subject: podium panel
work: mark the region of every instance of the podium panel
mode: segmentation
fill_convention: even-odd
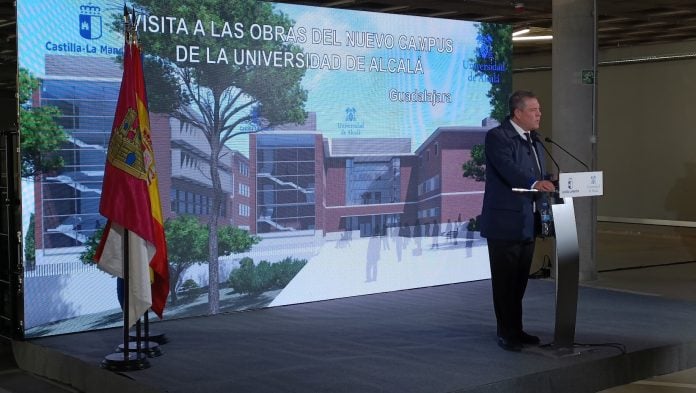
[[[573,198],[563,198],[563,203],[554,204],[551,206],[554,220],[556,242],[555,274],[556,282],[555,329],[553,346],[557,348],[573,348],[575,332],[578,292],[579,270],[579,252],[577,231],[574,211]]]

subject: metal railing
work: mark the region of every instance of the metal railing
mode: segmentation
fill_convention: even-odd
[[[96,265],[90,264],[85,264],[79,261],[75,261],[71,262],[56,263],[44,264],[39,264],[26,268],[24,272],[25,278],[53,276],[60,276],[97,270]]]

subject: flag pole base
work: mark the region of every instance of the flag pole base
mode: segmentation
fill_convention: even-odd
[[[149,358],[159,357],[163,354],[158,343],[151,341],[146,344],[145,342],[140,342],[140,351],[145,354]],[[130,341],[128,347],[129,351],[135,352],[138,350],[136,341]],[[117,353],[120,353],[124,351],[124,344],[119,344],[116,350]]]
[[[129,352],[127,359],[123,352],[119,353],[113,353],[105,356],[101,363],[101,367],[108,370],[120,372],[125,371],[134,371],[146,369],[150,367],[150,364],[145,353]]]
[[[154,332],[149,332],[148,337],[146,338],[148,338],[150,342],[154,342],[160,345],[163,345],[169,342],[169,341],[165,334],[163,333]],[[130,341],[137,341],[137,339],[136,332],[132,331],[129,333],[129,337]],[[144,335],[141,337],[144,339]]]

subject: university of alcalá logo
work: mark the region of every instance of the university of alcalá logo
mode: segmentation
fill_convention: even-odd
[[[356,110],[354,107],[349,107],[345,109],[346,117],[345,115],[345,120],[346,122],[350,122],[357,121]]]
[[[365,126],[363,121],[358,121],[357,110],[355,107],[350,106],[345,108],[345,114],[343,122],[337,122],[337,128],[341,131],[341,135],[360,135],[362,130]]]
[[[477,35],[477,40],[479,45],[477,49],[478,54],[480,58],[490,61],[494,60],[493,37],[489,34]]]

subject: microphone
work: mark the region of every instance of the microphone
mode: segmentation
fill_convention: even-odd
[[[532,140],[539,143],[552,161],[555,165],[557,169],[557,173],[560,174],[560,167],[559,165],[553,157],[550,152],[541,141],[539,138],[540,134],[536,131],[531,131],[530,133]]]
[[[581,164],[589,171],[589,169],[588,165],[574,155],[557,143],[550,138],[546,136],[544,140],[555,145],[578,162]]]

